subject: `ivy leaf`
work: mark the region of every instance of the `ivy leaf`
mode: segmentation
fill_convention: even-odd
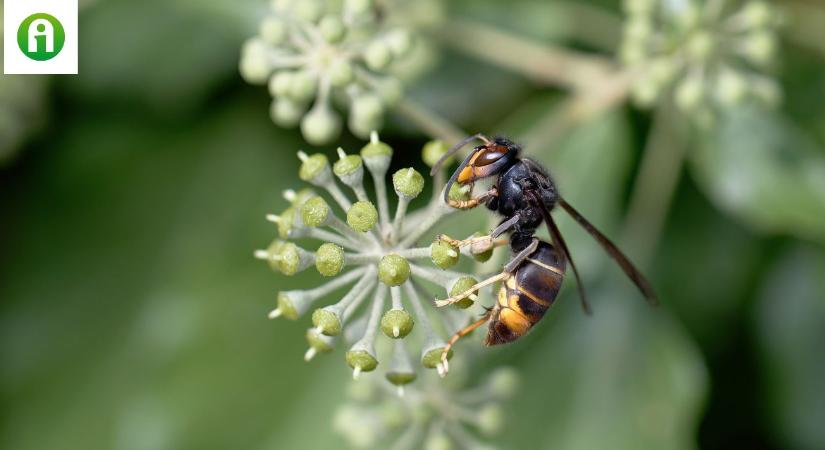
[[[722,120],[718,129],[699,147],[694,155],[692,168],[700,185],[717,206],[751,226],[766,232],[784,233],[825,242],[825,152],[781,114],[743,108],[732,112]]]
[[[85,102],[125,104],[131,109],[137,106],[147,108],[153,113],[166,117],[196,112],[220,84],[237,75],[238,49],[247,31],[233,20],[205,14],[195,14],[167,2],[106,2],[89,9],[83,16],[83,31],[80,35],[80,53],[83,61],[80,75],[65,80],[69,93]]]
[[[516,351],[529,361],[521,371],[525,376],[524,389],[514,403],[530,413],[522,413],[518,417],[530,417],[510,424],[512,432],[507,434],[512,448],[551,448],[569,450],[605,448],[618,449],[660,448],[690,449],[695,447],[694,436],[706,390],[707,373],[698,350],[680,326],[661,308],[652,310],[640,300],[638,293],[619,280],[598,290],[590,289],[596,314],[589,318],[581,313],[575,296],[569,294],[540,325],[540,338],[527,336],[536,343]]]
[[[825,361],[822,357],[822,344],[825,340],[825,302],[821,293],[825,290],[825,259],[822,254],[806,249],[795,249],[782,257],[768,276],[759,296],[754,323],[757,342],[761,351],[759,355],[763,366],[765,393],[768,405],[766,409],[773,420],[767,422],[777,427],[776,434],[785,442],[786,448],[807,449],[825,449],[825,404],[821,401],[825,386]]]

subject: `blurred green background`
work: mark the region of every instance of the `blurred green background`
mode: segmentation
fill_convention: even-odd
[[[237,69],[240,45],[254,30],[263,4],[204,0],[101,1],[87,4],[80,16],[80,76],[1,76],[0,99],[3,165],[0,169],[0,346],[0,448],[18,450],[291,449],[340,447],[329,423],[349,378],[341,351],[303,364],[305,322],[267,321],[277,290],[314,283],[313,273],[289,279],[273,274],[250,254],[276,234],[263,215],[286,207],[280,191],[298,186],[296,150],[307,147],[298,131],[277,129],[268,117],[269,98],[264,89],[243,83]],[[781,47],[784,105],[773,112],[741,107],[728,112],[709,133],[686,132],[668,138],[689,142],[690,153],[648,271],[663,304],[651,311],[590,239],[566,221],[562,224],[593,298],[595,317],[584,317],[569,286],[557,307],[533,334],[510,347],[490,349],[487,366],[512,365],[523,373],[521,391],[507,408],[508,429],[493,441],[505,448],[825,449],[825,101],[825,33],[793,15]],[[529,148],[528,153],[547,164],[567,198],[610,236],[618,236],[651,124],[651,114],[625,105],[573,128],[549,148]],[[470,131],[520,135],[540,123],[564,96],[518,75],[444,48],[436,67],[407,94]],[[591,49],[588,26],[563,2],[450,2],[450,11],[538,40]],[[421,165],[418,151],[427,138],[396,117],[381,136],[396,148],[395,166]],[[463,216],[478,230],[488,227],[484,212]],[[782,2],[794,11],[799,4],[825,15],[821,3]],[[341,146],[352,152],[362,143],[345,134]],[[593,2],[618,16],[617,2]]]

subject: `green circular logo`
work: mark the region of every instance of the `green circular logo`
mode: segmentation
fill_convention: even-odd
[[[29,16],[23,21],[18,29],[17,38],[19,47],[25,56],[33,60],[40,61],[45,61],[53,58],[62,50],[65,40],[65,32],[63,26],[55,17],[45,13],[37,13]]]

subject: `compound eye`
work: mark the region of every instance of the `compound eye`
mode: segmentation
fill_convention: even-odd
[[[488,165],[493,163],[497,161],[507,153],[506,147],[497,146],[492,149],[488,149],[482,150],[478,156],[473,162],[473,165],[479,167]]]

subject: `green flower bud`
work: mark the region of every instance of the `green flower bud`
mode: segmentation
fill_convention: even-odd
[[[378,176],[383,176],[388,169],[393,153],[393,151],[391,147],[378,139],[377,133],[371,133],[370,142],[361,149],[360,153],[364,163],[371,172]]]
[[[385,143],[380,141],[371,142],[363,147],[361,151],[361,155],[364,160],[378,157],[383,158],[392,158],[393,151],[391,147]]]
[[[366,48],[363,55],[366,66],[373,71],[379,71],[387,67],[391,61],[392,57],[392,54],[387,44],[381,41],[372,41]]]
[[[268,44],[273,46],[277,46],[283,42],[287,35],[287,28],[285,23],[279,17],[267,17],[262,22],[259,28],[259,33],[262,39]]]
[[[625,38],[637,42],[643,42],[649,38],[652,33],[653,25],[650,18],[646,16],[631,16],[625,26],[624,29]]]
[[[452,183],[449,193],[449,199],[456,201],[462,201],[469,200],[471,196],[471,191],[468,185],[461,185],[457,183]]]
[[[681,81],[676,89],[675,96],[676,105],[683,111],[692,111],[699,107],[703,98],[703,83],[698,77],[688,77]]]
[[[402,405],[401,402],[385,402],[381,407],[380,412],[382,423],[390,429],[397,429],[408,424],[408,411],[406,405]],[[399,388],[402,384],[398,384]]]
[[[664,57],[658,58],[650,63],[648,75],[650,82],[658,86],[662,86],[670,82],[676,73],[678,68],[672,59]]]
[[[383,120],[384,109],[379,96],[368,94],[358,96],[354,99],[350,107],[349,126],[350,130],[357,136],[362,138],[366,138],[370,132],[381,127]]]
[[[290,276],[306,268],[310,262],[311,258],[309,258],[305,251],[293,243],[287,241],[280,249],[278,265],[279,270],[285,275]]]
[[[436,347],[425,350],[422,354],[421,362],[423,366],[430,369],[437,368],[441,362],[441,358],[443,351],[445,347],[442,345]],[[454,351],[450,350],[447,355],[447,360],[451,359]]]
[[[691,58],[700,61],[706,61],[711,55],[716,44],[712,36],[709,32],[697,32],[690,37],[686,45],[687,55]]]
[[[417,423],[426,423],[432,420],[435,415],[433,409],[429,407],[423,407],[419,408],[414,408],[411,414],[412,422]]]
[[[717,79],[715,93],[718,100],[722,105],[731,106],[737,104],[742,101],[747,92],[747,81],[744,76],[732,70],[728,69],[720,72]]]
[[[306,201],[316,196],[315,192],[310,188],[303,188],[296,192],[291,190],[284,191],[284,198],[291,203],[292,208],[298,208],[302,206]]]
[[[396,193],[399,197],[403,197],[407,199],[412,199],[416,197],[422,192],[425,182],[423,176],[413,168],[408,168],[399,170],[392,176],[393,185]]]
[[[403,57],[409,52],[412,47],[412,39],[411,35],[407,30],[401,29],[396,29],[389,32],[386,37],[386,42],[394,57]]]
[[[479,262],[486,262],[492,257],[493,253],[494,247],[491,242],[488,249],[486,244],[475,244],[471,245],[471,253],[474,259]],[[473,237],[481,236],[481,233],[477,232],[473,234]]]
[[[344,36],[346,32],[346,29],[340,17],[335,15],[327,15],[320,21],[319,25],[320,33],[327,42],[334,43],[340,41]]]
[[[264,255],[258,256],[256,251],[256,257],[259,258],[266,257],[267,262],[270,267],[273,271],[280,271],[280,267],[279,263],[280,255],[282,249],[286,241],[278,240],[274,240],[267,248]]]
[[[311,145],[323,145],[328,143],[338,136],[339,136],[341,127],[341,120],[339,116],[329,108],[325,106],[320,107],[316,106],[306,114],[301,122],[301,130],[304,137]]]
[[[239,67],[239,71],[244,80],[251,84],[262,85],[266,83],[271,72],[271,68],[266,59],[261,58],[253,54],[243,54],[240,61]]]
[[[391,384],[399,386],[405,385],[411,383],[416,379],[417,375],[413,372],[408,372],[388,371],[385,375],[386,378]]]
[[[288,98],[278,97],[272,101],[270,108],[270,116],[274,123],[282,127],[287,128],[293,127],[298,124],[305,111],[305,107],[303,105],[289,99]]]
[[[745,57],[755,65],[766,65],[770,63],[776,53],[778,45],[775,33],[768,31],[759,31],[748,35],[743,40],[743,53]]]
[[[425,144],[422,150],[422,159],[429,167],[433,167],[439,160],[449,149],[446,143],[440,140],[432,140]],[[445,163],[449,163],[448,159]]]
[[[346,353],[345,358],[348,365],[352,368],[362,372],[369,372],[375,370],[378,364],[378,361],[373,352],[372,354],[368,351],[364,349],[359,349],[357,350],[351,350]]]
[[[297,320],[298,317],[305,312],[308,302],[302,300],[299,293],[287,291],[285,292],[279,292],[277,302],[277,308],[280,312],[278,314],[289,320]]]
[[[382,332],[387,336],[394,339],[398,339],[406,337],[412,330],[414,326],[414,321],[412,315],[403,309],[389,309],[382,317],[380,324]]]
[[[356,16],[360,16],[368,14],[372,11],[373,5],[373,0],[345,0],[344,5],[344,11],[348,14]]]
[[[310,227],[318,227],[325,224],[331,211],[328,205],[324,199],[318,196],[315,196],[305,202],[301,209],[301,218],[304,224]]]
[[[645,49],[644,43],[631,39],[625,39],[622,43],[619,52],[621,61],[628,65],[635,65],[643,63],[647,57],[647,53]]]
[[[491,393],[498,398],[505,399],[512,397],[515,393],[519,386],[520,378],[516,370],[506,367],[496,369],[490,376],[488,384],[489,383]]]
[[[384,119],[382,115],[372,116],[368,117],[351,112],[348,117],[348,128],[353,135],[359,138],[366,138],[371,132],[382,128]]]
[[[358,155],[348,155],[344,154],[343,150],[339,148],[339,159],[333,166],[333,171],[335,175],[342,179],[358,173],[363,173],[363,165],[362,158]]]
[[[359,403],[377,403],[382,393],[379,385],[372,383],[351,383],[346,389],[347,397]]]
[[[326,336],[318,333],[313,329],[309,329],[306,334],[306,338],[311,349],[315,349],[315,352],[322,353],[327,353],[332,351],[333,349],[332,341],[329,336]]]
[[[479,282],[475,278],[468,276],[463,276],[454,281],[449,290],[449,295],[450,297],[458,295],[468,290]],[[470,298],[464,298],[455,304],[458,308],[465,309],[473,305],[474,300]],[[473,295],[477,295],[477,290]]]
[[[317,249],[315,256],[315,265],[318,271],[322,276],[331,277],[340,273],[344,266],[345,260],[344,251],[342,247],[332,243],[324,243]]]
[[[317,184],[327,181],[330,171],[329,166],[329,162],[326,156],[320,153],[307,156],[299,152],[299,156],[302,160],[302,164],[299,170],[299,176],[302,180],[311,182]]]
[[[678,25],[684,30],[692,30],[699,26],[702,15],[698,4],[693,4],[686,2],[676,11],[677,26]]]
[[[296,102],[303,104],[315,96],[317,89],[317,81],[315,76],[306,71],[297,71],[292,74],[290,78],[290,83],[288,91],[289,97]]]
[[[312,315],[312,322],[315,328],[323,334],[329,336],[335,336],[341,333],[342,323],[338,313],[331,307],[323,307],[315,310]]]
[[[323,0],[300,0],[292,4],[293,12],[296,16],[309,22],[315,22],[319,20],[324,11],[325,7]]]
[[[296,211],[294,207],[289,207],[279,215],[266,216],[268,220],[275,222],[278,228],[278,234],[281,239],[286,239],[289,237],[290,233],[295,225]]]
[[[400,101],[403,96],[404,91],[402,83],[394,77],[385,77],[377,83],[375,88],[380,97],[385,105],[389,107],[395,106]]]
[[[441,269],[446,269],[453,266],[458,263],[460,255],[458,247],[440,239],[436,239],[430,246],[430,250],[432,262]]]
[[[653,8],[655,5],[655,0],[625,0],[623,4],[625,11],[631,14],[646,14],[652,12]]]
[[[374,205],[368,201],[358,201],[351,206],[347,212],[347,223],[353,230],[364,233],[368,231],[374,227],[378,220],[378,213]]]
[[[275,73],[269,78],[268,88],[271,95],[275,97],[282,97],[288,95],[292,82],[293,71],[283,70]]]
[[[416,374],[402,341],[398,340],[394,344],[391,363],[385,376],[389,382],[397,386],[402,386],[413,382],[416,378]]]
[[[378,268],[378,276],[379,280],[388,286],[398,286],[406,282],[410,274],[410,267],[407,259],[395,254],[388,254],[383,257],[379,263]]]
[[[455,448],[452,441],[446,433],[442,429],[437,431],[433,431],[428,434],[424,443],[423,450],[454,450]]]
[[[478,418],[478,426],[480,431],[487,436],[493,436],[500,432],[504,424],[504,414],[500,406],[494,404],[483,406],[479,413]]]
[[[635,83],[632,87],[631,95],[634,103],[638,106],[645,108],[651,107],[659,97],[660,93],[660,88],[653,82],[647,81],[648,82]]]
[[[742,16],[746,25],[751,28],[759,28],[767,26],[771,24],[771,21],[774,16],[774,11],[768,3],[764,1],[750,1],[745,6],[740,13]]]
[[[331,63],[328,72],[332,85],[336,87],[342,87],[347,85],[353,81],[354,77],[354,73],[352,65],[350,62],[344,59],[338,59]]]

